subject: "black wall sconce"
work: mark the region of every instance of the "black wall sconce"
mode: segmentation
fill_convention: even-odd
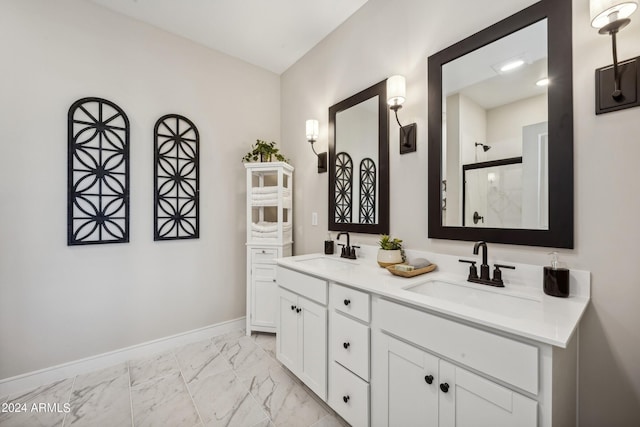
[[[306,136],[307,140],[311,145],[312,150],[317,157],[317,173],[323,173],[327,172],[327,152],[317,153],[313,145],[317,140],[319,132],[319,125],[318,120],[312,119],[306,120]]]
[[[630,23],[629,16],[638,8],[638,0],[590,0],[590,7],[591,25],[599,30],[599,34],[610,34],[612,41],[613,65],[596,69],[595,75],[596,83],[596,115],[628,108],[640,105],[640,56],[618,63],[616,37],[618,32]]]
[[[387,102],[390,109],[394,111],[396,120],[400,128],[400,154],[404,154],[416,151],[416,141],[417,125],[414,123],[404,126],[402,126],[398,118],[397,110],[401,108],[405,100],[406,90],[406,82],[404,76],[399,75],[395,75],[387,78]]]

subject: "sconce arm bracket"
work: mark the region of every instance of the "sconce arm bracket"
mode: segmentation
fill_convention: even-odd
[[[595,110],[596,114],[602,114],[628,108],[640,106],[640,57],[636,57],[618,63],[615,61],[613,65],[609,65],[595,70],[596,95]],[[616,97],[616,90],[620,92]]]

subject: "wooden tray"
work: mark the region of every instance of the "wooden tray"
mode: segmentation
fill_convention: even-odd
[[[389,266],[385,268],[394,275],[408,278],[431,272],[437,268],[437,264],[430,264],[429,266],[418,269],[415,269],[411,271],[403,271],[395,270],[395,265]]]

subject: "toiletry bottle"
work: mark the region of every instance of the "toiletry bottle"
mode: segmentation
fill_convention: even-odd
[[[555,251],[549,254],[552,255],[551,266],[544,267],[544,290],[545,294],[558,297],[568,297],[570,292],[569,279],[570,273],[568,269],[559,267],[558,257],[558,253]]]
[[[334,242],[331,238],[331,235],[329,231],[327,240],[325,240],[324,245],[324,253],[328,255],[330,255],[334,254]]]

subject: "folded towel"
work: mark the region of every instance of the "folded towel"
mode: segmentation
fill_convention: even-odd
[[[261,233],[276,232],[278,229],[278,223],[272,222],[262,221],[264,222],[252,223],[252,231],[255,233]],[[292,227],[292,223],[283,223],[283,231],[289,231]]]
[[[253,187],[252,189],[252,193],[255,194],[276,194],[279,187],[275,186],[265,186],[263,187]]]
[[[278,192],[278,187],[276,186],[268,186],[264,187],[253,187],[252,190],[252,194],[253,196],[264,195],[276,195]],[[291,190],[288,188],[282,188],[283,195],[287,196],[291,194]]]
[[[431,262],[423,258],[418,258],[411,260],[408,264],[412,266],[416,269],[418,269],[426,267],[432,264]]]

